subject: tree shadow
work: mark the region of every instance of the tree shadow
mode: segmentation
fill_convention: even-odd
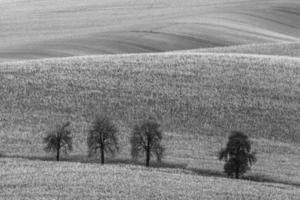
[[[201,176],[209,176],[218,177],[227,178],[227,177],[223,172],[211,169],[207,169],[193,168],[189,168],[187,169],[194,173]]]
[[[146,167],[145,164],[145,162],[138,160],[127,159],[117,158],[107,158],[105,162],[105,164],[117,164],[115,165],[121,164],[138,166],[142,166]],[[178,169],[186,169],[187,165],[187,164],[178,163],[170,162],[150,162],[150,164],[149,168],[159,168]],[[97,163],[101,164],[100,160],[98,159],[89,159],[84,162],[86,163]]]
[[[14,155],[4,155],[1,157],[6,158],[14,158],[25,159],[35,161],[55,161],[56,163],[56,158],[53,156],[32,156]],[[85,160],[83,155],[74,155],[74,156],[62,157],[60,158],[59,162],[83,162]]]
[[[246,175],[241,179],[246,180],[258,182],[266,182],[270,183],[283,184],[298,187],[299,189],[300,185],[300,182],[291,181],[287,180],[283,180],[278,178],[272,177],[266,175],[260,174],[248,174],[250,175]]]
[[[59,162],[71,162],[80,163],[101,164],[101,160],[99,158],[95,157],[90,157],[90,158],[85,155],[68,155],[70,156],[60,158]],[[138,160],[127,159],[117,158],[106,158],[105,160],[105,164],[119,164],[130,165],[141,166],[145,166],[145,162]],[[171,168],[182,169],[186,169],[187,165],[188,164],[184,164],[169,162],[150,162],[150,164],[149,168]],[[57,162],[54,156],[31,156],[11,155],[4,155],[1,157],[12,158],[18,158],[30,160],[35,161],[50,161]]]
[[[283,180],[278,178],[272,177],[266,175],[260,174],[247,174],[245,175],[240,177],[239,180],[246,180],[256,182],[267,183],[271,183],[288,185],[298,187],[300,187],[300,182],[296,182],[287,180]],[[208,169],[190,168],[189,170],[198,175],[205,176],[225,178],[235,179],[236,180],[235,178],[231,178],[227,176],[224,172],[215,170]]]

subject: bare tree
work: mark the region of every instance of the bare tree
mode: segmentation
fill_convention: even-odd
[[[221,160],[225,160],[224,170],[227,175],[231,177],[235,176],[235,178],[238,178],[251,168],[249,167],[254,164],[256,162],[256,158],[255,153],[251,152],[251,144],[249,139],[248,136],[241,132],[237,131],[233,131],[229,138],[226,148],[221,150],[219,154],[219,159]]]
[[[109,153],[114,157],[115,153],[119,151],[118,140],[116,135],[118,130],[111,120],[111,119],[107,118],[109,117],[98,115],[94,121],[91,129],[89,132],[87,140],[88,150],[89,156],[93,155],[98,153],[96,152],[100,152],[101,156],[101,164],[104,164],[105,158],[105,153]]]
[[[150,163],[151,156],[156,156],[157,160],[161,161],[162,158],[165,150],[161,144],[162,136],[162,132],[160,128],[160,124],[155,121],[156,120],[150,119],[134,127],[130,141],[131,143],[131,154],[133,158],[133,159],[137,159],[141,155],[145,154],[146,160],[146,165],[147,167],[151,164]]]
[[[59,161],[60,159],[60,153],[61,149],[64,149],[66,154],[67,152],[73,150],[72,144],[72,140],[71,131],[67,128],[70,126],[70,122],[66,122],[61,125],[57,125],[56,129],[52,131],[50,131],[44,139],[44,143],[46,144],[45,151],[48,152],[56,152],[56,160]]]

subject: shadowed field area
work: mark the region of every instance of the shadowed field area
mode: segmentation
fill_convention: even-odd
[[[83,1],[67,0],[63,1],[57,0],[32,1],[26,0],[0,0],[0,7],[1,16],[0,25],[0,61],[6,61],[52,57],[61,57],[78,55],[153,52],[226,46],[245,44],[273,42],[292,42],[299,41],[300,29],[300,2],[296,0],[173,0],[95,0]]]

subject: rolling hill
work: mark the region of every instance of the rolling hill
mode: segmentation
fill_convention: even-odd
[[[213,47],[272,42],[292,42],[299,41],[300,29],[300,2],[296,0],[173,0],[93,0],[85,1],[67,0],[63,1],[54,0],[31,1],[27,0],[0,0],[0,7],[1,18],[0,23],[0,62],[5,61],[53,57],[61,57],[79,55],[122,53],[156,52],[165,51]]]

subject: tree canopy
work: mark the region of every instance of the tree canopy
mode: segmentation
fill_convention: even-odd
[[[227,175],[231,177],[235,176],[235,178],[238,178],[251,168],[249,167],[251,166],[256,162],[256,158],[255,153],[251,152],[251,143],[248,137],[248,136],[241,132],[237,131],[233,131],[231,135],[230,135],[225,149],[222,149],[219,154],[219,159],[225,161],[224,170]]]

